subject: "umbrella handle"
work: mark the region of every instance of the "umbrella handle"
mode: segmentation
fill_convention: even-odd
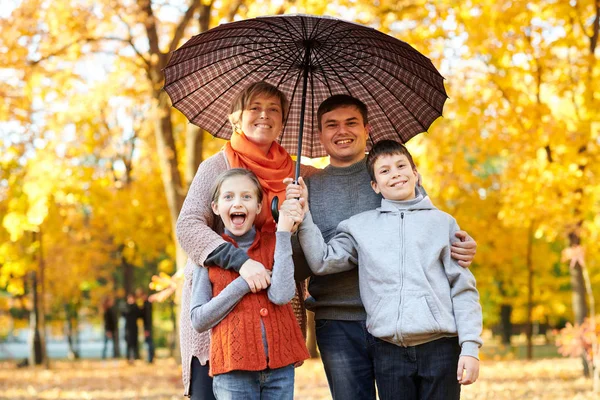
[[[276,196],[272,199],[271,206],[271,213],[276,223],[278,222],[279,216],[279,200],[278,196]]]

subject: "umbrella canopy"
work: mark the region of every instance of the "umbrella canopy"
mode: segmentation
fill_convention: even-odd
[[[379,140],[388,139],[404,142],[427,129],[442,113],[444,103],[447,98],[442,77],[430,60],[406,43],[368,27],[333,18],[304,15],[286,15],[263,17],[224,24],[193,37],[173,54],[165,70],[165,88],[174,106],[192,122],[217,137],[229,139],[232,132],[227,116],[232,98],[250,83],[263,80],[276,86],[286,94],[291,104],[279,142],[289,153],[315,157],[326,156],[325,150],[319,141],[316,111],[320,103],[331,95],[350,94],[367,104],[371,129],[368,147]]]

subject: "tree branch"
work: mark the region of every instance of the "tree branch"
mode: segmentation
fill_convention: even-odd
[[[227,16],[227,21],[231,22],[234,18],[238,11],[240,7],[244,4],[244,0],[236,0],[230,5],[229,10]]]
[[[595,17],[592,28],[592,34],[590,38],[590,53],[593,57],[597,45],[600,31],[600,0],[595,0]]]
[[[201,0],[192,0],[192,2],[183,16],[176,29],[169,47],[169,53],[170,53],[176,50],[180,42],[189,23],[192,19],[196,10],[197,10],[201,3]]]

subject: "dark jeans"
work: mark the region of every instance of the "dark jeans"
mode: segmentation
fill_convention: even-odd
[[[444,338],[420,345],[409,347],[402,347],[386,342],[374,337],[369,334],[369,348],[375,359],[375,374],[379,396],[381,400],[414,400],[418,399],[439,400],[458,400],[460,396],[460,385],[457,380],[456,374],[459,356],[461,350],[457,338]]]
[[[127,341],[126,346],[127,355],[127,359],[131,361],[133,360],[137,360],[140,358],[139,355],[139,345],[137,341],[137,339],[135,342]]]
[[[209,375],[209,365],[202,366],[196,357],[192,357],[191,368],[191,379],[189,391],[190,399],[195,400],[215,400],[213,392],[213,380]]]
[[[368,343],[369,335],[365,326],[365,321],[322,320],[315,320],[317,342],[333,399],[342,400],[352,399],[359,400],[375,400],[375,381],[374,358]]]
[[[155,352],[153,341],[152,334],[149,335],[145,337],[145,342],[147,346],[147,359],[148,363],[152,363],[154,358]]]

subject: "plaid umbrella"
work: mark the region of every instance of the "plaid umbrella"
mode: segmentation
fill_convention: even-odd
[[[174,106],[192,122],[217,137],[229,139],[232,132],[227,116],[232,98],[248,84],[263,80],[275,85],[287,95],[291,104],[279,142],[291,154],[319,157],[327,155],[319,140],[316,109],[323,100],[334,94],[349,94],[363,101],[368,107],[371,130],[368,147],[381,139],[391,139],[403,142],[424,131],[441,115],[444,103],[447,98],[442,77],[430,60],[406,43],[368,27],[333,18],[304,15],[286,15],[263,17],[224,24],[193,37],[173,54],[165,70],[165,88]]]

